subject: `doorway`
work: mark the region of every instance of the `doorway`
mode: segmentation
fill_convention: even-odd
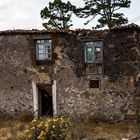
[[[33,103],[34,117],[39,118],[39,117],[44,115],[47,116],[57,116],[57,110],[56,93],[56,81],[55,79],[52,83],[52,85],[44,84],[40,83],[32,82],[33,94]],[[49,114],[48,111],[50,112]],[[50,111],[48,110],[52,110]]]
[[[52,93],[52,86],[38,85],[38,95],[39,99],[38,97],[39,112],[39,117],[41,116],[45,116],[52,117],[53,115],[53,108]]]

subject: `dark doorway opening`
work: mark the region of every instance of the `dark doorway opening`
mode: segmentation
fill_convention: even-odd
[[[39,113],[40,111],[39,115],[40,114],[39,116],[47,116],[52,117],[53,115],[53,109],[52,94],[52,87],[50,86],[38,86],[39,96]]]

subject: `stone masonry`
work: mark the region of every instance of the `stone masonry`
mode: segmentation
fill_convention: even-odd
[[[114,121],[132,117],[138,118],[140,114],[140,27],[136,25],[127,25],[129,26],[116,27],[110,30],[79,30],[52,30],[48,31],[42,30],[43,31],[35,30],[19,30],[1,31],[0,34],[0,112],[4,114],[12,114],[19,113],[25,110],[29,111],[33,113],[33,97],[32,82],[47,84],[53,84],[53,81],[56,80],[56,93],[57,115],[61,115],[61,114],[74,116],[78,117],[82,117],[95,115],[101,119]],[[48,38],[52,40],[52,60],[38,65],[36,61],[34,40],[39,39],[48,39]],[[89,42],[102,42],[103,46],[102,60],[96,63],[85,63],[84,58],[85,57],[84,50],[84,42]],[[92,80],[99,81],[99,88],[91,88],[90,83]]]

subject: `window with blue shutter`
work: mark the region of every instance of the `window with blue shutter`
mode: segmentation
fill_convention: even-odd
[[[36,60],[38,61],[51,60],[52,58],[52,41],[50,40],[36,40]]]
[[[102,62],[102,42],[85,42],[84,45],[85,61],[85,63],[91,63]]]

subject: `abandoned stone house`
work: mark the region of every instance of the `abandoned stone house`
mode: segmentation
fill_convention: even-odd
[[[115,27],[109,30],[88,30],[84,29],[72,30],[14,30],[0,31],[0,114],[12,114],[19,113],[23,111],[30,111],[37,117],[44,115],[53,116],[62,115],[68,115],[82,117],[88,115],[94,115],[107,120],[121,120],[129,116],[140,116],[140,26],[132,24],[131,25]]]

